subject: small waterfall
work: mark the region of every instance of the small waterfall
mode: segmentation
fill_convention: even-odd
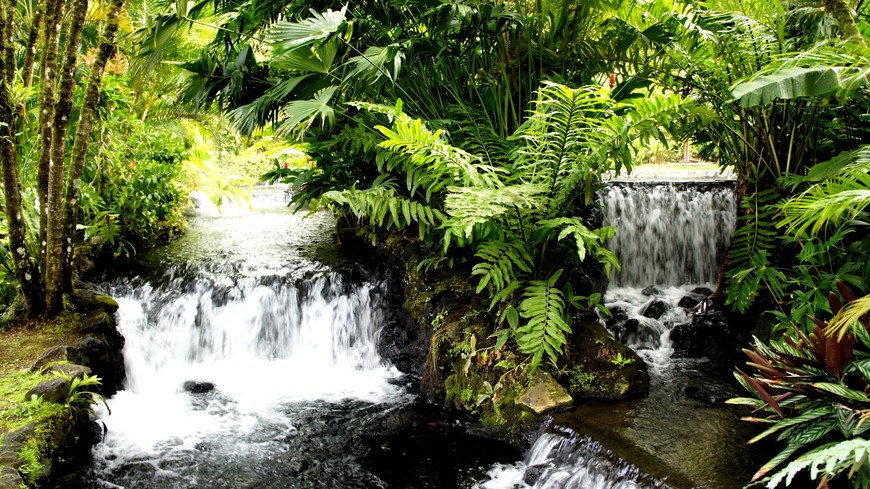
[[[611,277],[611,283],[604,300],[614,316],[607,325],[613,334],[643,357],[654,373],[662,373],[672,367],[670,332],[678,324],[688,322],[691,308],[707,297],[715,286],[720,264],[726,252],[736,225],[736,198],[732,182],[620,182],[609,185],[600,195],[604,209],[603,223],[617,227],[616,236],[606,244],[619,258],[622,270]]]
[[[726,252],[735,228],[736,199],[732,184],[727,182],[703,183],[622,182],[609,185],[600,195],[604,209],[604,224],[616,226],[618,234],[606,244],[618,256],[623,270],[611,278],[615,286],[642,287],[653,285],[667,286],[710,283],[716,280],[720,264]]]
[[[497,465],[488,472],[489,480],[476,486],[476,489],[516,488],[547,489],[605,489],[668,488],[663,482],[646,476],[639,469],[619,458],[595,440],[580,436],[568,428],[555,428],[553,432],[547,432],[540,435],[522,462],[512,465]]]
[[[191,221],[191,230],[183,238],[143,258],[141,271],[131,277],[120,277],[103,286],[119,301],[118,325],[125,338],[126,388],[107,401],[111,410],[100,413],[108,429],[105,441],[94,449],[95,462],[86,478],[67,487],[86,488],[121,487],[202,487],[230,489],[240,487],[307,487],[315,480],[337,487],[356,487],[360,456],[335,457],[343,451],[360,451],[351,441],[362,427],[385,412],[408,401],[403,374],[378,353],[379,337],[390,316],[386,282],[353,274],[335,254],[331,233],[333,222],[325,213],[309,219],[290,213],[282,199],[275,199],[272,205],[220,216],[201,214]]]
[[[293,372],[303,368],[307,374],[299,378],[285,372],[279,393],[300,397],[314,387],[321,393],[344,382],[318,386],[323,377],[350,378],[356,373],[388,368],[387,364],[377,352],[378,331],[384,322],[385,303],[382,288],[374,282],[352,287],[337,273],[314,277],[301,284],[275,277],[240,277],[230,270],[218,275],[198,273],[192,277],[189,269],[168,270],[165,282],[157,286],[146,284],[131,288],[126,294],[116,290],[122,304],[119,326],[128,343],[126,349],[128,388],[135,392],[162,390],[175,391],[188,377],[220,384],[225,392],[228,383],[240,377],[246,385],[264,374],[255,370],[265,362],[272,364],[267,373],[279,368]],[[239,375],[221,375],[222,366],[228,366]],[[310,382],[305,390],[293,382]]]

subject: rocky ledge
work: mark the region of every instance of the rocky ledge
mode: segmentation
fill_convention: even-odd
[[[112,299],[90,291],[81,291],[71,297],[71,303],[78,314],[72,337],[75,341],[50,347],[42,352],[29,370],[43,379],[23,395],[24,401],[31,403],[40,414],[32,421],[0,435],[0,489],[14,489],[37,486],[51,478],[53,473],[75,463],[88,455],[90,447],[99,442],[104,430],[90,410],[90,401],[114,394],[124,383],[124,365],[122,353],[125,338],[118,332],[115,315],[119,305]],[[100,384],[92,383],[95,376],[102,380]]]
[[[393,269],[392,287],[396,302],[403,304],[406,317],[393,320],[383,331],[381,353],[401,369],[420,378],[420,389],[432,402],[478,415],[485,425],[518,429],[537,425],[540,414],[571,407],[576,399],[587,398],[623,399],[647,395],[649,387],[649,376],[644,362],[631,350],[615,339],[594,319],[576,318],[567,351],[557,366],[541,365],[537,372],[530,373],[524,366],[525,357],[506,349],[495,349],[494,322],[488,310],[488,299],[475,292],[467,271],[442,268],[425,272],[418,266],[426,254],[417,239],[399,234],[373,235],[357,228],[339,229],[339,241],[347,248]]]

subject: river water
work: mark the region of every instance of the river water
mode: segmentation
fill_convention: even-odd
[[[95,448],[93,465],[56,485],[65,488],[367,488],[371,487],[420,488],[534,488],[740,487],[752,462],[746,461],[735,413],[685,396],[688,385],[716,385],[695,362],[672,360],[668,332],[689,314],[674,304],[698,285],[710,286],[732,227],[724,216],[733,210],[733,194],[727,187],[617,186],[605,192],[606,221],[622,230],[619,239],[611,244],[625,267],[606,296],[607,304],[644,323],[643,333],[626,340],[650,365],[654,385],[649,399],[626,402],[586,402],[549,420],[524,456],[514,447],[480,435],[421,401],[411,380],[378,352],[379,339],[401,305],[390,302],[389,280],[343,256],[333,242],[331,217],[321,212],[305,218],[288,211],[280,194],[258,198],[255,210],[225,208],[223,214],[202,209],[184,238],[143,256],[137,267],[103,285],[120,302],[119,327],[126,340],[127,385],[100,414],[107,428],[106,440]],[[643,319],[643,309],[655,298],[669,303],[670,311],[656,320]]]

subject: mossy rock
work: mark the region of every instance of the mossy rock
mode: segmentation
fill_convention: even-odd
[[[645,362],[632,350],[615,339],[599,323],[591,321],[575,323],[569,342],[566,364],[558,378],[559,382],[568,388],[569,393],[576,398],[597,398],[618,399],[645,397],[649,391],[650,378]]]
[[[528,388],[521,393],[514,402],[539,415],[544,414],[552,411],[567,408],[573,406],[573,399],[566,389],[561,385],[548,373],[540,369],[534,375]]]

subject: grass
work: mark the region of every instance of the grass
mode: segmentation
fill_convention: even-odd
[[[77,343],[79,336],[75,332],[81,321],[81,317],[78,313],[66,312],[55,318],[48,320],[36,320],[24,319],[15,321],[0,333],[0,379],[19,370],[29,368],[32,364],[45,349],[59,345]]]
[[[0,434],[14,430],[34,420],[49,418],[58,414],[65,408],[57,404],[26,401],[24,397],[27,391],[40,382],[54,377],[29,372],[29,368],[45,349],[64,344],[71,344],[79,341],[75,330],[80,324],[81,316],[75,313],[67,312],[50,320],[16,320],[0,333]]]

